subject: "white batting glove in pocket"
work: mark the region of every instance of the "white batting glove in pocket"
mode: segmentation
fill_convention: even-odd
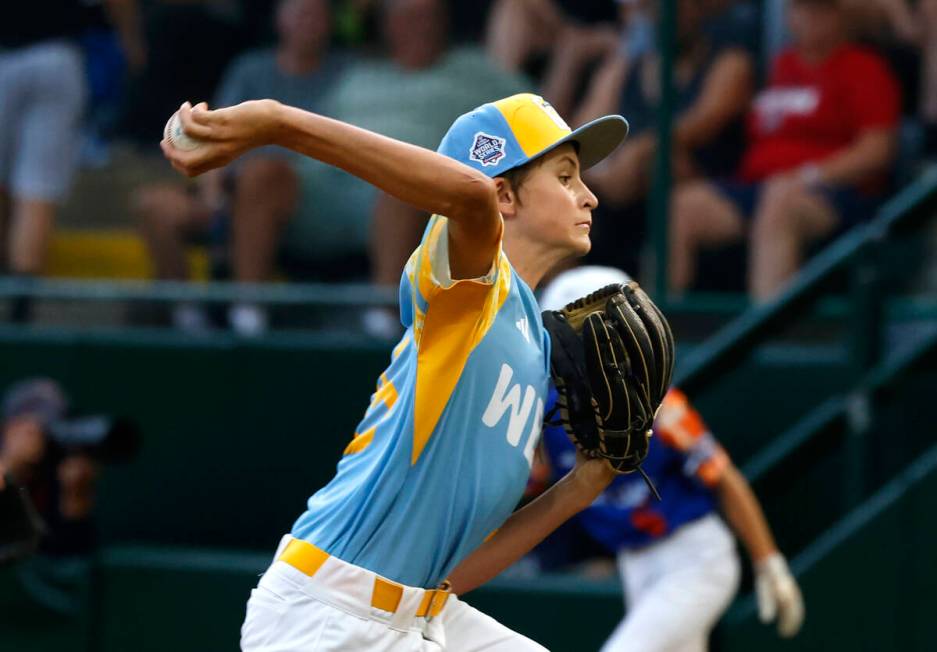
[[[761,623],[768,623],[776,620],[779,635],[785,638],[790,638],[797,634],[802,625],[804,617],[804,603],[798,584],[790,572],[785,557],[778,552],[755,564],[755,585],[759,616]]]

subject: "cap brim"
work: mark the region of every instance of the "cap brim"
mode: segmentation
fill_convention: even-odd
[[[580,169],[585,170],[600,162],[612,153],[623,141],[628,134],[629,128],[628,122],[620,115],[608,115],[592,121],[574,130],[567,136],[555,144],[550,150],[566,142],[576,142],[579,146]]]

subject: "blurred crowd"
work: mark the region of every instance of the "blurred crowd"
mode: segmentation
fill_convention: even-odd
[[[5,274],[29,277],[43,274],[56,211],[66,201],[81,157],[116,143],[133,144],[141,156],[156,156],[164,123],[181,102],[207,100],[215,108],[265,96],[434,149],[454,118],[482,102],[535,89],[575,126],[606,113],[622,113],[632,125],[626,145],[585,178],[600,199],[589,262],[641,272],[661,104],[658,0],[35,0],[8,8],[0,30],[0,219],[0,268]],[[669,229],[669,284],[675,294],[702,289],[746,290],[756,301],[771,298],[818,247],[872,216],[877,206],[937,150],[937,0],[677,0]],[[326,282],[363,281],[396,287],[403,264],[419,240],[427,216],[342,172],[272,147],[197,180],[154,181],[135,188],[126,224],[140,230],[157,279],[184,280],[191,276],[185,251],[194,243],[208,248],[213,278],[250,282],[279,278]],[[194,303],[174,306],[170,319],[179,328],[199,332],[220,324],[246,336],[265,332],[270,318],[260,305],[237,303],[219,320]],[[365,330],[392,338],[398,326],[393,315],[374,309],[363,315]],[[31,303],[25,296],[12,305],[11,319],[29,320]],[[786,15],[784,25],[766,18]],[[772,35],[785,45],[771,49]]]

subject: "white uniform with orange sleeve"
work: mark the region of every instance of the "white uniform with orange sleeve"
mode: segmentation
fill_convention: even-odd
[[[666,395],[657,419],[648,457],[642,466],[661,493],[662,501],[656,501],[638,474],[620,476],[593,505],[578,516],[582,526],[591,536],[617,554],[624,585],[627,613],[603,647],[601,652],[705,652],[709,633],[738,590],[740,562],[732,534],[717,513],[713,488],[719,481],[730,460],[681,391],[673,389]],[[575,462],[575,451],[561,427],[549,427],[544,436],[546,450],[556,474],[563,475]]]

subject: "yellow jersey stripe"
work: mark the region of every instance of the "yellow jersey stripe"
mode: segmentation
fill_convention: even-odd
[[[396,360],[403,352],[410,343],[412,339],[408,333],[394,348],[392,352],[392,360]]]
[[[418,351],[414,409],[414,437],[411,464],[416,464],[430,438],[461,375],[470,354],[489,331],[510,290],[511,273],[507,258],[502,254],[499,261],[499,270],[495,286],[473,282],[458,282],[448,290],[440,292],[433,298],[426,315]]]
[[[347,446],[342,455],[349,455],[361,452],[369,446],[373,440],[374,435],[376,431],[376,427],[373,427],[360,434],[357,433],[353,439]]]
[[[389,380],[385,372],[380,375],[380,385],[373,397],[372,403],[375,403],[379,400],[383,402],[388,409],[392,408],[396,402],[398,397],[398,393],[393,383]]]

